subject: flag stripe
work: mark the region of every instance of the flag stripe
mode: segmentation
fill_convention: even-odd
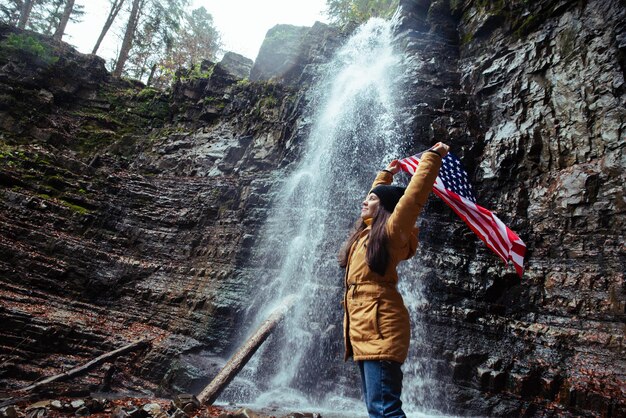
[[[510,249],[510,256],[516,269],[518,272],[523,271],[523,260],[525,253],[525,246],[518,236],[503,223],[500,219],[493,215],[500,228],[505,232],[508,239],[511,244]]]
[[[472,216],[470,211],[464,210],[468,208],[458,204],[454,200],[449,198],[442,192],[436,189],[435,188],[435,193],[447,203],[468,225],[479,237],[491,249],[500,257],[501,257],[506,264],[507,260],[507,253],[501,248],[493,243],[489,230],[481,221]]]
[[[442,199],[470,228],[480,239],[506,263],[511,260],[518,275],[522,277],[524,270],[524,258],[526,251],[526,246],[519,236],[505,225],[497,216],[487,209],[477,204],[467,175],[457,157],[449,153],[444,159],[433,189],[434,193]],[[416,172],[421,153],[398,161],[402,170],[412,175]]]
[[[402,161],[401,164],[405,172],[406,171],[410,173],[410,174],[414,174],[416,169],[416,166],[418,166],[411,161],[410,162],[410,158],[406,158],[408,159]]]
[[[489,241],[490,247],[502,257],[506,262],[509,246],[505,244],[505,240],[498,229],[494,227],[494,223],[491,215],[487,210],[487,214],[479,210],[484,209],[470,201],[466,201],[460,196],[448,190],[444,189],[446,195],[450,197],[448,204],[454,203],[457,207],[465,209],[468,220],[472,220],[474,224],[480,224],[482,233],[481,239],[484,241],[489,239],[488,237],[492,238],[494,242]]]
[[[520,265],[520,266],[523,265],[523,256],[514,252],[512,254],[511,252],[511,257],[515,264]]]
[[[498,217],[491,212],[484,208],[478,205],[472,204],[478,209],[479,213],[483,215],[486,221],[489,225],[491,227],[490,230],[493,231],[499,242],[501,247],[505,254],[510,253],[511,248],[511,244],[509,240],[506,226],[500,221]]]
[[[482,224],[497,244],[502,254],[506,257],[510,249],[510,245],[508,242],[506,231],[503,231],[494,225],[500,226],[494,222],[494,215],[485,209],[471,201],[463,201],[463,197],[457,197],[461,200],[461,204],[469,209],[469,213],[476,214],[477,221]],[[448,194],[454,194],[454,197],[459,196],[448,190]]]

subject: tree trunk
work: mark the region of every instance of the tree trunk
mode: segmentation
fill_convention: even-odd
[[[152,82],[157,66],[157,65],[155,62],[151,67],[150,73],[148,79],[146,83],[146,86],[151,86]]]
[[[53,36],[53,39],[60,41],[63,36],[68,22],[74,6],[75,0],[67,0],[63,13],[58,26]]]
[[[96,358],[81,366],[72,369],[66,372],[53,376],[49,377],[22,389],[19,391],[28,392],[40,386],[56,381],[67,380],[85,373],[106,361],[126,353],[145,346],[149,344],[150,340],[144,339],[127,345],[120,348],[104,354]]]
[[[17,27],[21,29],[25,29],[27,23],[35,0],[24,0],[20,14],[20,16]]]
[[[295,296],[291,295],[283,300],[280,307],[273,311],[269,317],[265,320],[253,335],[240,348],[231,358],[208,386],[204,388],[198,396],[198,400],[203,404],[212,404],[232,380],[241,370],[254,354],[260,346],[269,336],[291,307],[296,301]]]
[[[120,51],[113,74],[114,77],[120,78],[129,55],[132,45],[133,38],[136,30],[139,19],[139,13],[143,4],[143,0],[133,0],[132,8],[131,11]]]
[[[97,50],[98,50],[103,39],[110,28],[121,8],[125,0],[113,0],[115,1],[111,4],[111,8],[104,25],[102,30],[92,51],[92,54],[96,54]]]

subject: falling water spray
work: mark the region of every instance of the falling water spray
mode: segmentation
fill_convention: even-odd
[[[249,313],[251,329],[260,322],[288,295],[296,295],[298,301],[280,328],[254,357],[242,375],[239,388],[225,395],[226,399],[263,405],[273,402],[287,407],[326,406],[331,410],[363,408],[360,399],[360,384],[352,362],[344,363],[341,301],[343,289],[343,272],[337,264],[337,253],[349,230],[358,217],[360,203],[367,193],[377,171],[399,155],[405,141],[400,122],[401,105],[398,101],[401,57],[392,46],[392,23],[379,19],[372,19],[358,29],[328,64],[324,75],[310,91],[312,124],[308,137],[304,139],[302,156],[284,180],[278,183],[274,201],[250,262],[249,279],[258,281],[258,291],[250,306]],[[409,299],[420,300],[420,295],[410,295]]]

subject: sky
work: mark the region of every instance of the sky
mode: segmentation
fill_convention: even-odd
[[[204,6],[213,17],[214,24],[220,33],[224,51],[236,52],[254,60],[256,57],[267,31],[277,24],[290,24],[300,26],[311,26],[317,21],[328,22],[324,13],[326,0],[193,0],[192,9]],[[108,0],[77,0],[76,4],[84,5],[85,14],[81,23],[69,23],[63,40],[77,47],[80,52],[90,53],[102,28],[110,6]],[[116,57],[123,33],[121,28],[128,17],[122,16],[107,35],[97,54],[108,60]]]

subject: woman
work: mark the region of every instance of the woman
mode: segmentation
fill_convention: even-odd
[[[418,230],[415,223],[428,197],[438,173],[442,159],[448,152],[449,148],[446,144],[438,143],[423,154],[417,169],[406,189],[390,185],[394,176],[401,168],[395,159],[376,178],[370,192],[362,204],[361,217],[354,230],[340,251],[340,265],[346,269],[345,277],[346,291],[343,302],[345,309],[344,320],[345,358],[353,357],[360,370],[365,400],[370,417],[405,417],[400,398],[402,386],[402,375],[401,366],[407,356],[410,337],[410,326],[408,312],[396,287],[398,280],[396,269],[398,263],[413,256],[416,251]]]

